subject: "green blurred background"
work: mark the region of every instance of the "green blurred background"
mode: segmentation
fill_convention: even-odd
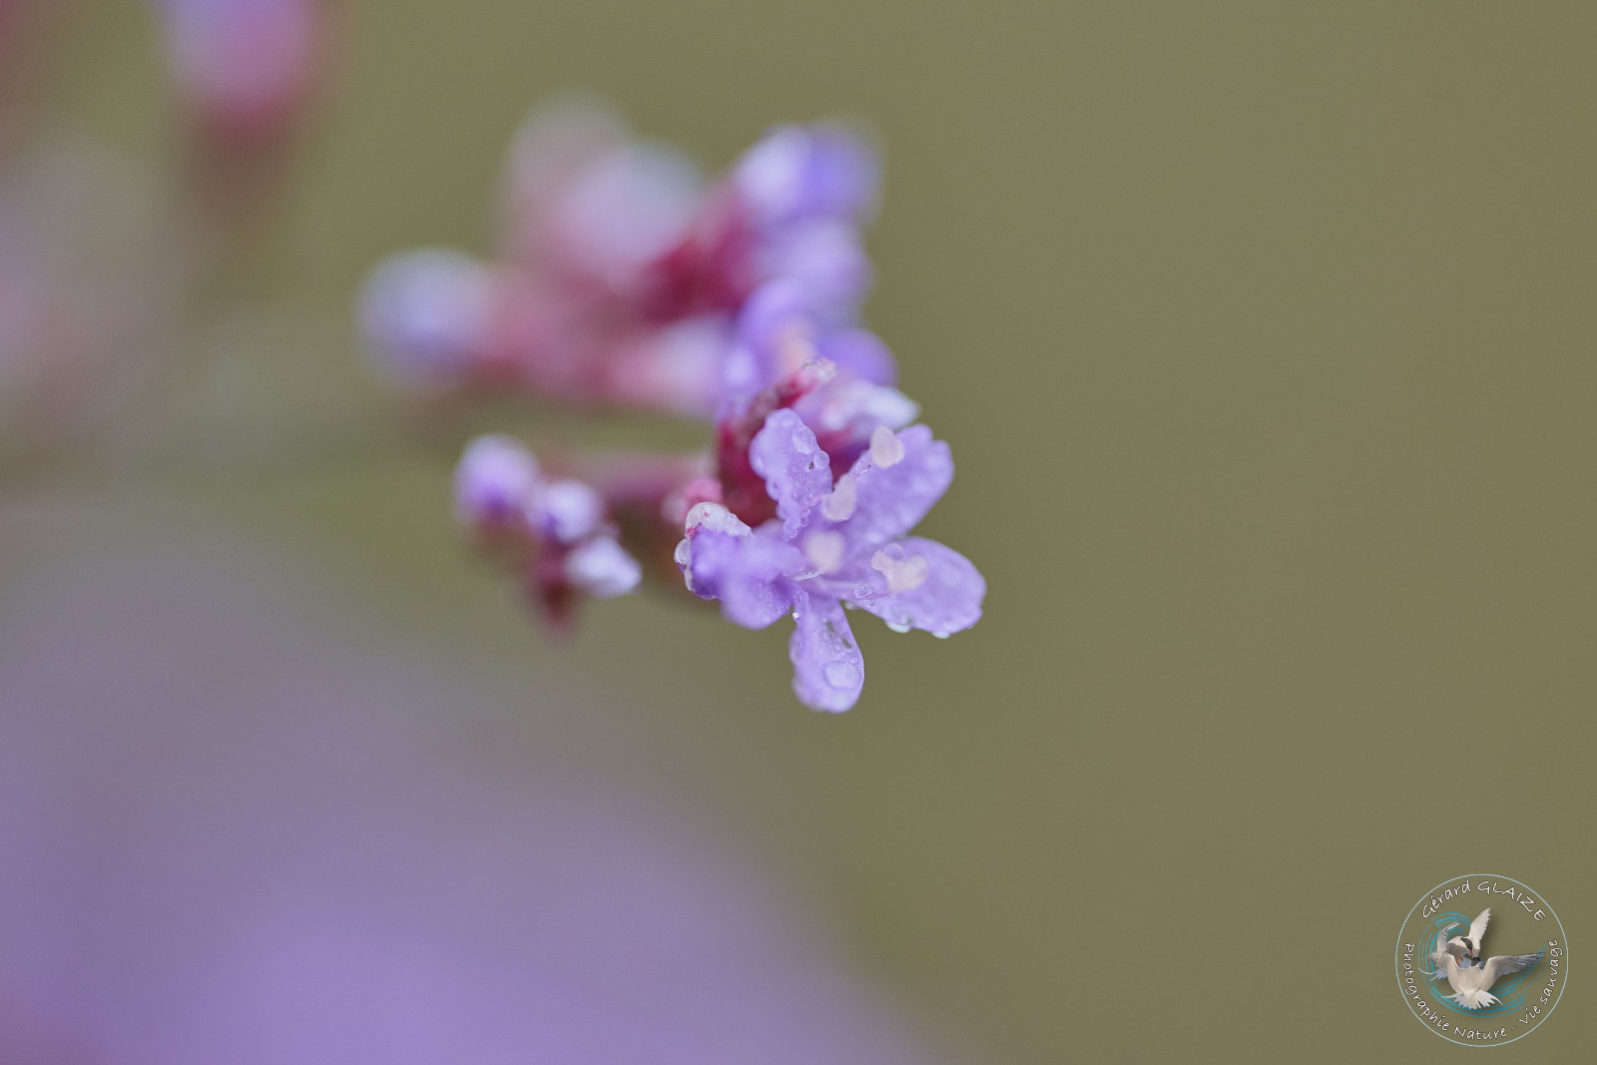
[[[1494,1056],[1515,1061],[1583,1060],[1592,877],[1597,495],[1596,204],[1597,9],[1585,4],[734,3],[372,0],[344,5],[324,92],[280,178],[215,268],[185,375],[144,426],[167,442],[139,463],[81,461],[27,488],[100,521],[183,508],[335,562],[376,636],[423,640],[461,666],[524,679],[528,703],[471,710],[486,742],[512,742],[545,683],[587,692],[589,756],[639,764],[686,809],[740,838],[836,923],[864,968],[894,988],[927,1029],[974,1060],[1027,1065],[1068,1060],[1443,1061],[1464,1053],[1409,1020],[1392,976],[1392,939],[1419,894],[1447,876],[1491,870],[1526,882],[1559,909],[1575,975],[1559,1016]],[[976,559],[991,585],[983,624],[948,643],[861,627],[870,676],[860,708],[837,719],[807,714],[790,697],[783,634],[743,632],[668,599],[627,599],[591,610],[574,645],[544,643],[496,578],[462,552],[447,507],[450,454],[393,433],[391,401],[360,367],[348,311],[364,271],[381,255],[422,243],[488,249],[494,184],[509,135],[531,105],[574,88],[608,97],[637,127],[720,167],[772,122],[842,115],[867,121],[887,153],[884,211],[870,239],[880,278],[866,318],[898,353],[905,387],[956,453],[960,477],[925,529]],[[141,6],[106,0],[70,3],[33,56],[36,117],[179,173],[186,135]],[[221,439],[260,458],[237,471],[191,443]]]

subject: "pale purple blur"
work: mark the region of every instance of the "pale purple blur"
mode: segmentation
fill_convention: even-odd
[[[309,595],[315,576],[227,544],[238,535],[194,536],[176,513],[147,528],[114,511],[5,518],[10,554],[0,580],[0,1060],[12,1065],[55,1063],[567,1063],[904,1065],[927,1060],[871,988],[845,969],[814,926],[796,920],[748,866],[639,783],[601,782],[578,756],[552,757],[494,740],[482,708],[500,706],[549,722],[577,720],[593,706],[558,685],[514,693],[449,672],[447,658],[379,638],[343,596]],[[544,736],[557,753],[581,746]]]

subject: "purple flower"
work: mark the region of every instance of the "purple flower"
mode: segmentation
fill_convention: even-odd
[[[865,329],[829,323],[814,294],[802,282],[786,278],[764,284],[752,294],[739,313],[731,347],[722,365],[722,406],[750,397],[819,358],[827,359],[845,374],[874,385],[893,386],[898,374],[892,354],[881,340]]]
[[[874,279],[873,269],[861,243],[859,228],[874,212],[878,183],[878,162],[872,149],[862,138],[838,126],[779,126],[743,155],[733,170],[730,183],[755,235],[753,258],[756,276],[766,279],[787,279],[802,284],[816,303],[838,319],[852,318]]]
[[[836,125],[818,124],[810,127],[790,125],[773,128],[738,161],[731,179],[759,222],[771,226],[823,219],[866,220],[874,210],[878,183],[878,165],[874,152],[857,134]]]
[[[424,390],[441,389],[467,379],[476,364],[482,363],[491,351],[497,279],[491,267],[460,252],[444,249],[420,249],[387,258],[371,272],[359,298],[358,314],[361,331],[377,371],[397,384]]]
[[[986,583],[970,561],[940,543],[907,535],[948,488],[954,472],[949,448],[921,424],[898,433],[879,425],[866,452],[834,483],[830,458],[796,412],[783,408],[772,413],[754,439],[748,457],[776,505],[777,517],[753,529],[717,503],[700,503],[688,516],[686,534],[675,555],[689,589],[701,598],[720,600],[725,618],[747,628],[765,628],[790,611],[797,622],[790,644],[796,694],[810,708],[838,712],[853,707],[864,681],[863,661],[843,609],[845,603],[881,617],[895,630],[923,629],[941,637],[970,627],[979,619]]]
[[[574,599],[618,595],[663,572],[672,544],[689,589],[741,625],[759,629],[792,612],[798,624],[791,645],[800,700],[817,709],[846,710],[859,698],[864,668],[842,609],[846,605],[875,613],[896,629],[922,628],[942,637],[977,621],[986,585],[970,562],[942,545],[906,535],[948,487],[953,471],[947,448],[915,423],[920,408],[897,387],[897,365],[887,346],[860,323],[859,310],[874,278],[860,235],[877,206],[878,164],[870,143],[845,129],[822,124],[773,128],[720,178],[708,181],[674,150],[632,140],[618,119],[592,107],[566,105],[527,122],[516,138],[507,170],[504,247],[485,262],[436,249],[395,257],[374,272],[361,301],[362,330],[381,367],[400,382],[437,389],[514,389],[570,406],[665,411],[713,422],[713,443],[702,456],[620,455],[581,466],[589,483],[548,481],[515,442],[489,437],[469,451],[457,481],[457,508],[480,545],[497,555],[556,623],[569,619]]]
[[[523,572],[523,585],[555,626],[568,624],[575,597],[613,598],[634,591],[643,577],[640,563],[619,543],[617,530],[606,521],[606,502],[597,490],[580,480],[547,478],[530,452],[510,437],[495,435],[476,438],[467,448],[455,472],[456,519],[473,530],[484,546],[496,549]]]

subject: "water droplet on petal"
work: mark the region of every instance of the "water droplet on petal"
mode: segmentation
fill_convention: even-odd
[[[938,639],[948,639],[952,635],[948,632],[933,632],[932,635]]]
[[[891,621],[886,622],[888,628],[897,633],[909,633],[912,628],[911,624]]]
[[[860,673],[858,668],[850,662],[832,662],[825,666],[823,672],[826,682],[834,688],[843,689],[850,689],[857,686],[860,680]]]
[[[792,435],[792,447],[800,454],[809,456],[815,449],[815,443],[812,435],[806,430],[795,430]]]

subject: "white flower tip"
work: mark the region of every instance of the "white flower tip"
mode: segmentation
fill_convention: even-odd
[[[713,532],[721,532],[737,536],[749,535],[751,531],[747,525],[734,515],[724,506],[718,503],[706,501],[694,505],[687,513],[684,524],[684,529],[687,533],[701,526]]]
[[[903,460],[905,456],[905,447],[903,442],[887,425],[879,425],[872,432],[869,451],[873,464],[879,468],[888,468]]]
[[[566,577],[571,583],[585,592],[598,598],[610,598],[629,593],[640,584],[642,576],[641,567],[637,560],[614,540],[605,535],[589,539],[577,547],[565,558],[564,569]]]

